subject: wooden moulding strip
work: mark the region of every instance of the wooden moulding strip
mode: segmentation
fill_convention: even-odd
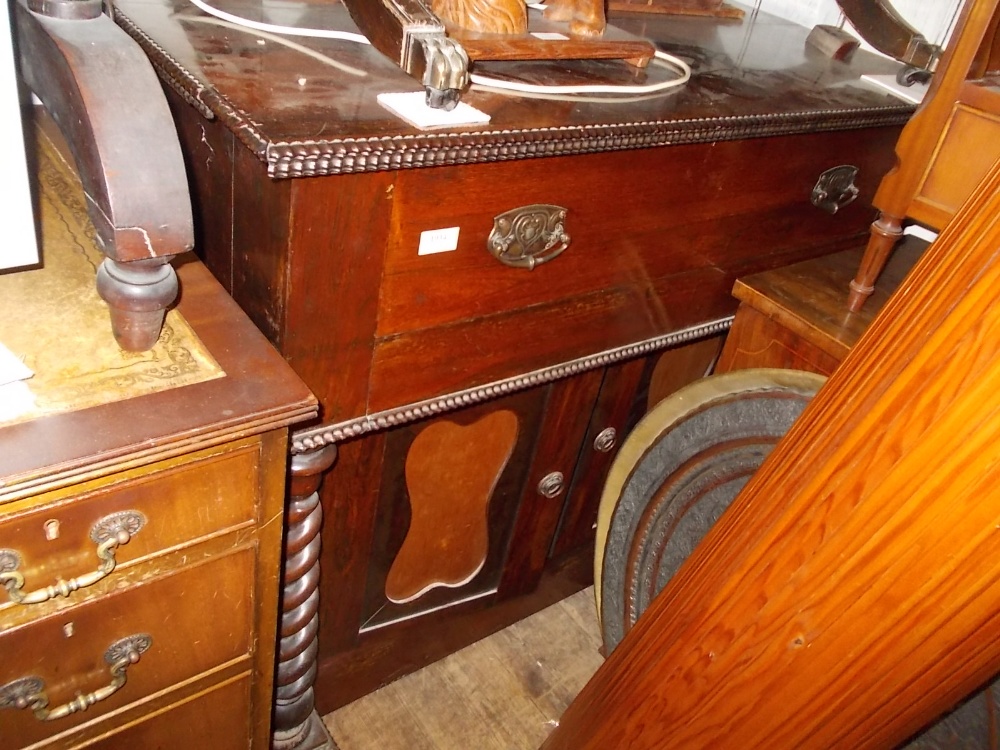
[[[734,319],[731,315],[705,323],[545,368],[392,409],[331,425],[323,425],[294,432],[292,440],[292,454],[303,453],[351,438],[401,425],[461,408],[635,357],[641,356],[673,346],[727,331]]]

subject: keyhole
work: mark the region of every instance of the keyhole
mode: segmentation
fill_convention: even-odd
[[[60,534],[60,521],[52,519],[45,522],[43,526],[45,536],[48,541],[52,541],[58,538]]]
[[[64,624],[62,629],[65,637],[70,639],[74,634],[75,630],[73,622],[69,622]]]

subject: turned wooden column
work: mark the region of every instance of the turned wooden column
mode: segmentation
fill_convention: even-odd
[[[738,497],[569,708],[543,750],[730,748],[769,750],[895,747],[992,678],[1000,669],[1000,325],[1000,168],[998,164],[917,266]]]
[[[317,670],[319,611],[319,562],[322,509],[318,493],[323,474],[333,465],[337,455],[336,445],[330,445],[315,451],[291,456],[291,495],[287,512],[287,529],[282,587],[280,635],[276,676],[276,692],[272,748],[276,750],[310,750],[336,747],[315,711],[313,688]]]

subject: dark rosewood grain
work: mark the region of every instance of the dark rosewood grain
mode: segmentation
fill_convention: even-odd
[[[556,536],[550,550],[550,556],[559,558],[580,547],[584,547],[593,540],[598,506],[606,474],[621,442],[632,427],[628,421],[646,363],[645,359],[637,359],[607,368],[599,397],[596,402],[587,432],[582,442],[581,452],[571,483],[572,503],[566,503]],[[597,441],[601,433],[614,429],[614,440],[607,449]]]
[[[669,95],[624,103],[556,103],[471,91],[463,99],[492,115],[490,126],[439,132],[418,131],[393,117],[375,101],[375,92],[417,90],[418,86],[375,50],[334,40],[304,40],[309,48],[368,74],[362,78],[274,44],[259,45],[257,35],[199,22],[200,12],[188,5],[167,0],[128,0],[116,5],[116,18],[139,40],[170,85],[218,117],[277,178],[509,160],[691,143],[713,143],[762,136],[902,125],[914,107],[857,84],[860,72],[894,72],[894,65],[860,53],[847,65],[807,56],[804,45],[808,30],[765,14],[726,24],[725,35],[713,19],[650,17],[612,19],[617,25],[654,41],[660,48],[693,61],[695,75],[689,84]],[[516,63],[490,65],[484,70],[519,75],[532,83],[562,83],[581,79],[631,80],[627,66],[591,61],[554,64]],[[338,4],[315,2],[308,7],[308,20],[314,27],[352,28],[345,9]],[[253,3],[241,0],[226,6],[234,12],[253,13]],[[737,36],[746,42],[735,50],[728,42]]]
[[[519,511],[510,546],[526,552],[506,562],[498,590],[498,600],[528,593],[536,588],[543,572],[563,507],[570,502],[572,476],[581,444],[591,417],[591,412],[580,405],[595,403],[604,378],[602,370],[595,370],[553,386],[546,404],[541,430],[544,434],[560,436],[558,440],[543,441],[536,451],[523,488]],[[552,472],[561,472],[565,478],[564,491],[555,497],[547,497],[538,492],[539,483]]]

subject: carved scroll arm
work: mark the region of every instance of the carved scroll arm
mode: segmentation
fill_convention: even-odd
[[[81,178],[99,244],[107,258],[100,273],[99,292],[110,305],[116,338],[125,350],[149,349],[157,339],[165,310],[177,294],[177,281],[168,260],[193,247],[193,220],[185,170],[175,127],[157,77],[141,48],[103,12],[99,0],[19,0],[14,12],[21,77],[44,105],[67,140]]]
[[[933,72],[942,51],[939,46],[931,43],[903,19],[888,0],[837,0],[837,4],[851,23],[866,41],[878,50],[910,66]]]

